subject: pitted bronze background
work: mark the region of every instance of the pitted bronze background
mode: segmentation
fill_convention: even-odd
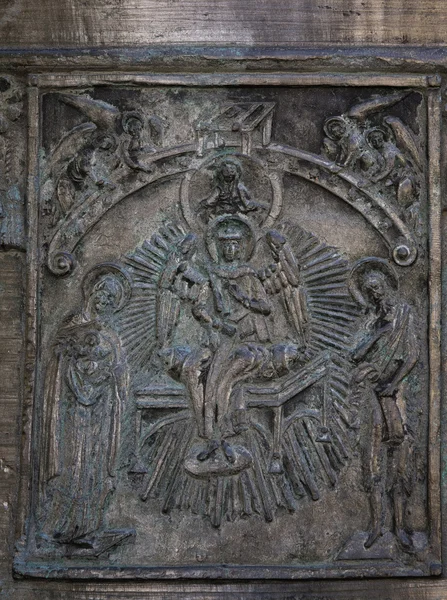
[[[5,361],[9,389],[5,389],[5,514],[13,512],[4,556],[6,597],[194,597],[269,598],[443,597],[441,515],[441,217],[442,213],[444,48],[309,49],[213,47],[104,48],[83,51],[5,50],[1,56],[0,99],[1,260],[4,265]],[[122,15],[125,29],[126,6],[103,8]],[[284,47],[298,34],[283,30]],[[6,7],[4,18],[13,23],[13,5]],[[359,25],[373,6],[356,13]],[[371,39],[388,37],[377,28]]]

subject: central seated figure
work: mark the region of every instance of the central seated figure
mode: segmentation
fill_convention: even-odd
[[[208,250],[212,260],[206,264],[206,278],[192,304],[192,314],[207,332],[203,344],[197,347],[175,346],[162,349],[160,353],[165,362],[169,374],[185,385],[197,425],[199,435],[205,442],[194,449],[195,456],[189,458],[186,467],[195,474],[222,471],[229,472],[241,470],[251,464],[250,452],[242,446],[232,444],[227,440],[249,428],[243,394],[239,390],[241,382],[250,379],[276,379],[289,371],[291,366],[301,356],[303,348],[298,344],[289,342],[272,344],[272,338],[266,317],[271,313],[272,308],[259,275],[249,262],[255,250],[256,242],[253,229],[249,221],[241,215],[224,215],[215,219],[209,225],[206,239]],[[184,278],[192,278],[191,273],[184,269]]]

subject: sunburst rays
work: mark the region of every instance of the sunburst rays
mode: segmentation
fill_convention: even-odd
[[[320,499],[325,489],[336,485],[340,472],[350,457],[351,408],[348,403],[349,379],[348,350],[359,310],[352,301],[347,285],[350,268],[349,262],[337,249],[320,242],[315,236],[297,227],[283,227],[284,232],[290,242],[300,268],[301,283],[305,291],[309,322],[307,357],[311,359],[329,351],[331,357],[329,374],[326,382],[329,398],[324,409],[320,406],[315,410],[297,411],[292,418],[288,418],[282,432],[282,455],[283,469],[281,473],[270,473],[273,443],[272,433],[252,417],[250,429],[240,437],[254,458],[252,465],[242,472],[227,476],[192,477],[184,468],[185,458],[197,438],[196,426],[189,410],[183,410],[159,421],[157,426],[149,427],[141,441],[140,453],[148,472],[144,476],[140,492],[143,502],[152,497],[160,498],[162,513],[177,510],[205,516],[217,528],[223,521],[256,516],[272,521],[278,510],[294,512],[302,501]],[[187,234],[176,224],[168,223],[124,260],[133,281],[132,300],[122,313],[120,332],[133,368],[140,369],[147,364],[156,346],[157,331],[168,327],[162,314],[180,312],[171,300],[164,298],[160,308],[160,282],[169,260]],[[321,438],[322,424],[329,432],[329,438]]]
[[[158,232],[151,237],[150,241],[146,241],[138,248],[124,258],[124,262],[131,276],[133,283],[133,293],[130,301],[122,312],[118,326],[121,338],[127,351],[129,361],[133,367],[137,369],[148,363],[156,344],[158,298],[159,280],[163,273],[171,253],[175,251],[178,245],[185,237],[185,232],[179,225],[169,222],[160,228]]]

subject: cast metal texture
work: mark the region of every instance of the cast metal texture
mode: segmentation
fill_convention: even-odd
[[[56,73],[29,76],[28,198],[27,381],[25,405],[32,419],[24,445],[26,473],[21,495],[22,528],[14,566],[17,575],[60,578],[307,578],[434,575],[440,572],[439,393],[440,368],[440,81],[435,75],[231,74]]]

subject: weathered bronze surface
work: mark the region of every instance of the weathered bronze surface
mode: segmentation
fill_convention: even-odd
[[[439,381],[440,377],[440,78],[434,75],[245,73],[197,74],[106,73],[30,74],[28,92],[28,246],[26,427],[18,545],[14,565],[16,575],[51,578],[306,578],[439,575],[440,571]],[[10,120],[20,126],[20,106]]]

